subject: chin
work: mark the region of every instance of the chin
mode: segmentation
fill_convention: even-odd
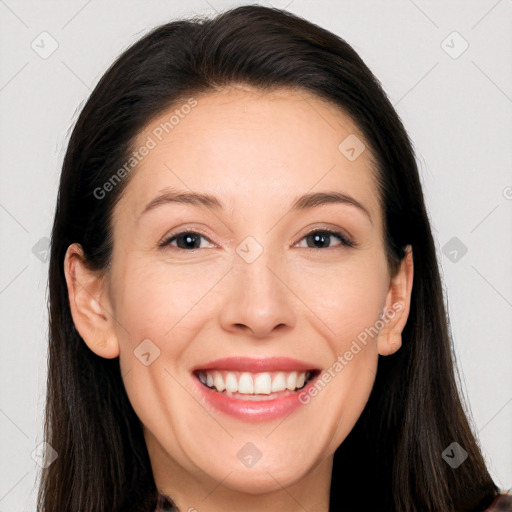
[[[297,482],[305,475],[306,471],[302,471],[296,466],[290,470],[284,472],[283,468],[267,468],[263,466],[259,469],[255,467],[248,469],[234,471],[224,480],[223,485],[228,488],[242,493],[251,494],[264,494],[282,490],[283,487],[287,487]],[[226,475],[222,475],[221,479],[226,477]]]

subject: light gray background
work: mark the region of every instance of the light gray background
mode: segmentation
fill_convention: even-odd
[[[464,381],[463,392],[471,406],[474,425],[493,476],[503,490],[512,486],[512,339],[512,144],[512,0],[451,1],[401,0],[364,0],[330,1],[276,0],[272,5],[285,8],[342,36],[354,47],[379,78],[406,125],[416,148],[443,275],[458,363]],[[46,375],[47,311],[46,307],[48,263],[44,261],[45,239],[50,233],[60,168],[70,129],[80,107],[111,62],[124,49],[156,25],[196,13],[210,14],[244,2],[218,0],[172,1],[46,1],[0,0],[2,58],[0,73],[0,155],[1,161],[0,217],[1,239],[0,294],[2,350],[0,382],[0,512],[34,510],[38,472],[32,453],[42,439],[42,419]],[[55,52],[43,59],[41,53],[51,50],[52,38],[59,44]]]

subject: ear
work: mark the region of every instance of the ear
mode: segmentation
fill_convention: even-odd
[[[378,335],[377,344],[378,351],[380,355],[389,355],[394,353],[401,347],[402,341],[401,333],[406,324],[410,309],[411,294],[413,283],[413,259],[412,248],[409,244],[406,249],[406,254],[401,262],[400,267],[395,276],[391,278],[385,306],[382,317],[384,324]]]
[[[116,358],[119,354],[119,345],[114,328],[115,319],[111,313],[112,309],[108,297],[106,279],[100,272],[92,270],[87,267],[82,247],[76,243],[70,245],[67,249],[64,261],[64,271],[67,285],[70,307],[73,321],[78,332],[91,351],[104,358]]]

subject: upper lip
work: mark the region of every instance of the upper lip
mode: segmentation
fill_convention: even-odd
[[[316,370],[317,368],[310,363],[286,357],[253,358],[247,357],[227,357],[208,362],[197,366],[193,371],[206,370],[218,370],[255,372],[288,371],[299,371]]]

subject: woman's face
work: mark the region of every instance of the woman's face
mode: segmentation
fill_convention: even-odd
[[[395,324],[407,300],[398,305],[384,253],[383,225],[369,149],[362,146],[363,137],[349,117],[313,95],[288,91],[267,93],[232,88],[195,98],[190,108],[175,107],[153,121],[134,144],[141,158],[113,216],[113,257],[107,288],[112,334],[102,347],[94,350],[108,358],[118,355],[128,396],[145,429],[145,435],[158,487],[165,489],[171,475],[186,474],[200,482],[221,482],[224,487],[257,494],[295,484],[314,472],[330,473],[333,453],[351,431],[366,403],[374,381],[379,353],[390,354],[400,346],[390,339],[402,329]]]

